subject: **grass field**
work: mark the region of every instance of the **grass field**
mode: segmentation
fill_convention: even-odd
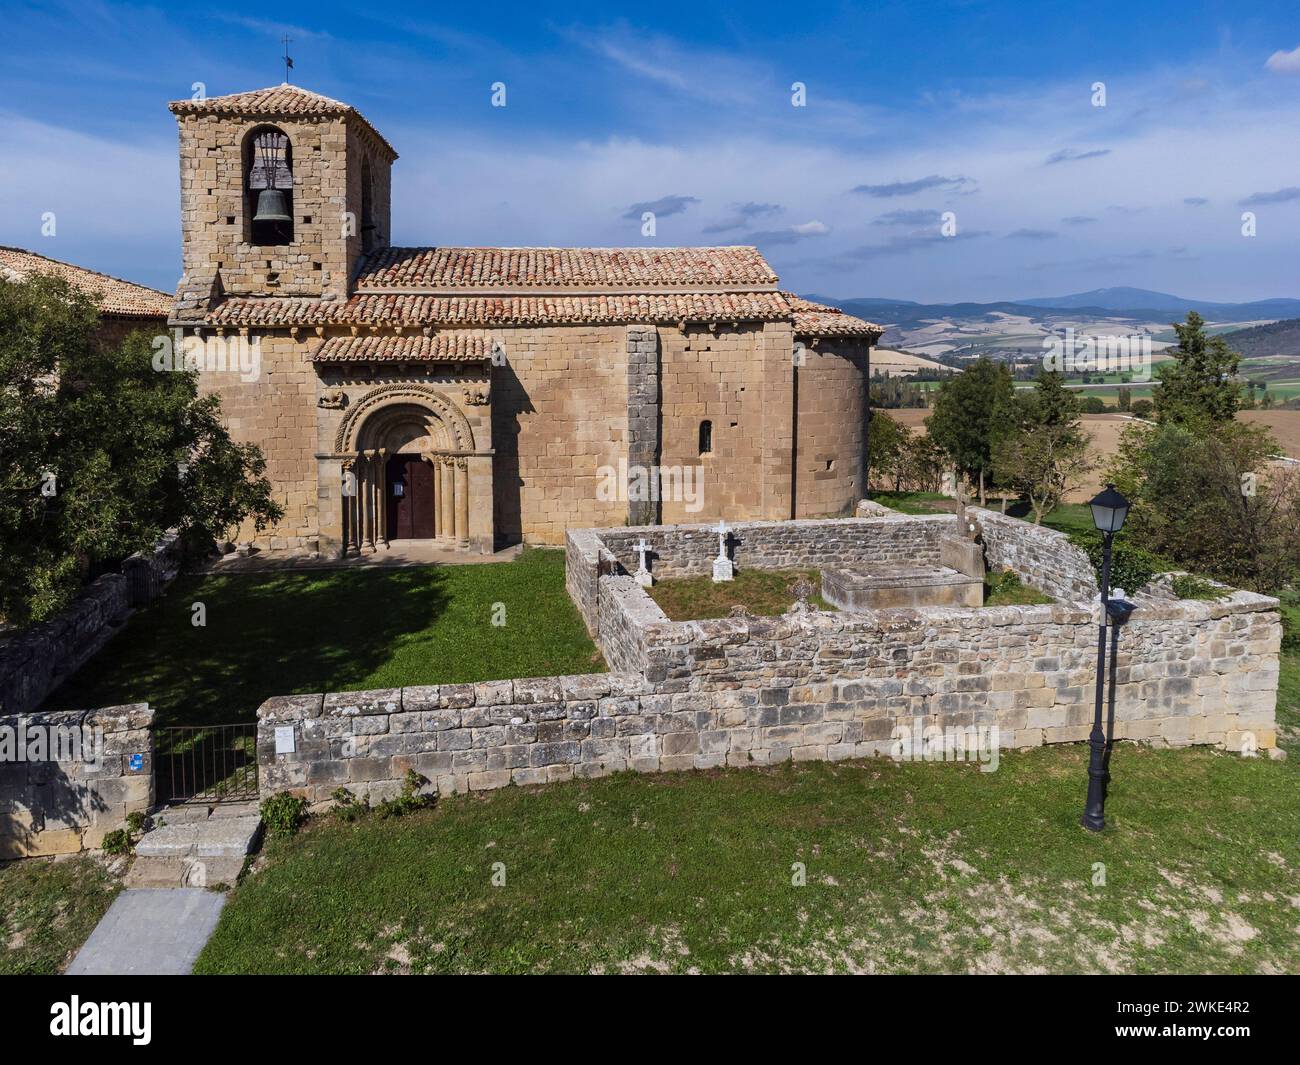
[[[289,840],[272,840],[257,872],[236,888],[197,967],[203,973],[520,972],[1300,972],[1300,790],[1296,765],[1202,749],[1156,750],[1121,743],[1114,756],[1107,831],[1093,836],[1077,824],[1086,788],[1086,744],[1009,753],[987,774],[969,764],[857,762],[616,777],[444,799],[435,809],[397,820],[319,821]]]
[[[120,888],[118,877],[92,858],[76,858],[67,860],[31,859],[0,864],[0,975],[47,975],[56,973],[71,959],[106,911]]]
[[[715,583],[710,576],[687,578],[671,578],[659,581],[650,589],[650,595],[671,620],[696,620],[725,617],[734,606],[743,606],[757,616],[775,616],[785,613],[796,600],[789,587],[801,578],[809,581],[816,590],[808,601],[819,610],[834,610],[820,596],[820,572],[816,570],[772,570],[740,569],[732,581]]]
[[[363,689],[602,671],[603,662],[564,588],[564,555],[559,550],[530,550],[511,563],[391,569],[336,569],[305,572],[179,578],[161,600],[134,617],[104,650],[48,699],[45,709],[82,708],[146,701],[156,709],[158,725],[251,722],[260,703],[272,695]],[[207,625],[192,626],[193,604],[203,603]]]

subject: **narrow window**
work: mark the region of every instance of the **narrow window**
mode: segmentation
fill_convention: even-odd
[[[699,444],[699,454],[703,455],[711,453],[713,449],[712,442],[712,422],[709,420],[704,420],[700,423],[698,440]]]

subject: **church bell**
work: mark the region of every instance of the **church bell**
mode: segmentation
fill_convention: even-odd
[[[253,221],[258,222],[290,222],[291,218],[286,209],[284,193],[280,189],[269,188],[259,191],[256,211]]]

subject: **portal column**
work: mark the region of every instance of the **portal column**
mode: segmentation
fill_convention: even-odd
[[[469,502],[467,460],[464,456],[454,458],[455,488],[455,532],[457,547],[468,548],[469,544]]]
[[[377,450],[376,466],[377,518],[378,526],[376,539],[387,549],[390,545],[387,533],[388,486],[386,482],[386,471],[387,449],[381,448]]]
[[[439,456],[439,500],[441,515],[441,526],[440,531],[442,538],[449,541],[454,539],[455,518],[454,514],[455,496],[452,460],[450,456]]]

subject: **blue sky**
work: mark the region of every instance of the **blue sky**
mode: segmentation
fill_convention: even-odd
[[[1198,2],[774,4],[659,3],[618,9],[610,4],[237,4],[168,6],[100,3],[28,4],[6,1],[0,53],[0,240],[171,290],[179,272],[177,134],[166,101],[190,96],[199,81],[211,96],[280,82],[280,37],[293,37],[294,82],[356,105],[401,153],[394,175],[394,240],[403,244],[621,245],[757,243],[789,287],[801,292],[943,301],[1032,297],[1124,284],[1225,301],[1300,295],[1296,266],[1300,230],[1300,22],[1293,2]],[[641,236],[640,209],[656,208],[656,237]],[[492,83],[505,82],[507,107],[491,107]],[[956,237],[940,235],[942,212],[955,214]],[[57,236],[41,236],[42,214],[56,214]],[[806,84],[806,107],[792,107],[793,83]],[[1257,236],[1241,235],[1244,211],[1254,212]],[[1093,106],[1095,82],[1104,82],[1106,107]]]

